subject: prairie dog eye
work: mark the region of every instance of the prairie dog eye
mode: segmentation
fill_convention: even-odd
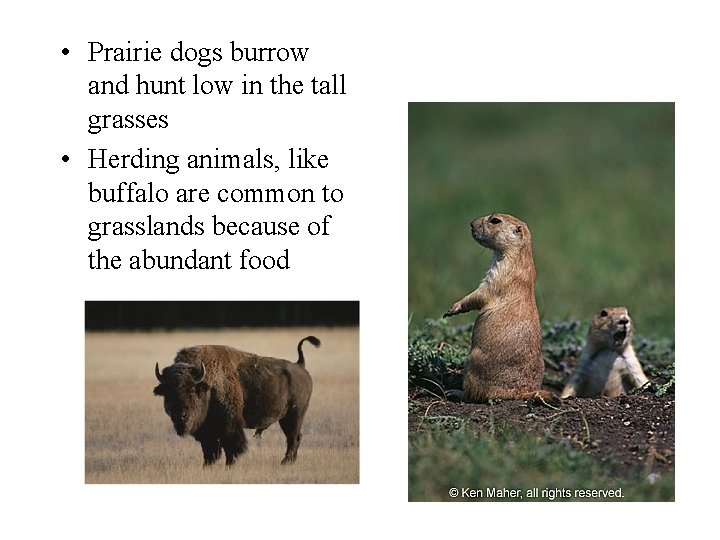
[[[502,221],[500,218],[494,217],[489,220],[489,222],[492,224],[498,224],[502,222]]]
[[[599,315],[601,316],[599,317],[605,317],[609,314],[608,313],[606,310],[602,310]]]

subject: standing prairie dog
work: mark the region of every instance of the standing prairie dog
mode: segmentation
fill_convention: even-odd
[[[573,396],[582,397],[614,397],[624,394],[631,389],[641,387],[649,382],[635,354],[631,341],[633,324],[626,307],[605,307],[595,315],[591,322],[586,345],[581,354],[575,371],[562,392],[561,397],[565,398]]]
[[[457,302],[445,313],[445,317],[473,310],[479,310],[473,329],[471,348],[464,369],[462,401],[477,402],[493,399],[525,399],[534,398],[545,401],[557,402],[557,397],[550,392],[540,390],[544,372],[544,362],[541,350],[541,330],[534,289],[536,274],[532,251],[530,230],[524,222],[510,215],[494,213],[471,221],[471,234],[479,244],[493,250],[494,256],[490,267],[478,288]]]

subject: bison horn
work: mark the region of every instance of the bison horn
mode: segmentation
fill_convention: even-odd
[[[199,383],[203,381],[205,377],[206,373],[206,369],[204,365],[205,364],[201,362],[200,374],[199,378],[194,381],[197,383]]]
[[[158,363],[156,361],[155,374],[157,378],[160,382],[163,382],[161,376],[159,369]]]

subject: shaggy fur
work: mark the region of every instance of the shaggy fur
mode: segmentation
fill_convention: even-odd
[[[275,422],[279,422],[287,441],[287,450],[282,463],[291,463],[295,461],[301,437],[301,426],[312,394],[312,380],[305,367],[302,345],[306,340],[318,348],[321,342],[315,336],[308,336],[298,343],[298,360],[295,364],[285,360],[260,356],[219,345],[195,346],[178,351],[173,364],[160,371],[156,363],[156,376],[160,382],[153,394],[163,396],[165,411],[170,417],[179,436],[191,435],[201,444],[205,466],[214,463],[224,450],[227,465],[232,465],[237,457],[246,451],[247,443],[244,428],[256,429],[256,436]]]

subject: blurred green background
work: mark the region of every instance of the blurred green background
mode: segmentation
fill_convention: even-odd
[[[532,231],[535,262],[538,275],[536,294],[542,320],[588,319],[603,306],[628,306],[639,333],[645,336],[674,337],[674,103],[410,103],[409,108],[409,311],[412,328],[429,318],[439,318],[456,301],[476,287],[488,269],[492,254],[471,239],[469,223],[474,218],[496,212],[511,213],[526,222]],[[475,314],[458,315],[457,322],[471,322]]]

